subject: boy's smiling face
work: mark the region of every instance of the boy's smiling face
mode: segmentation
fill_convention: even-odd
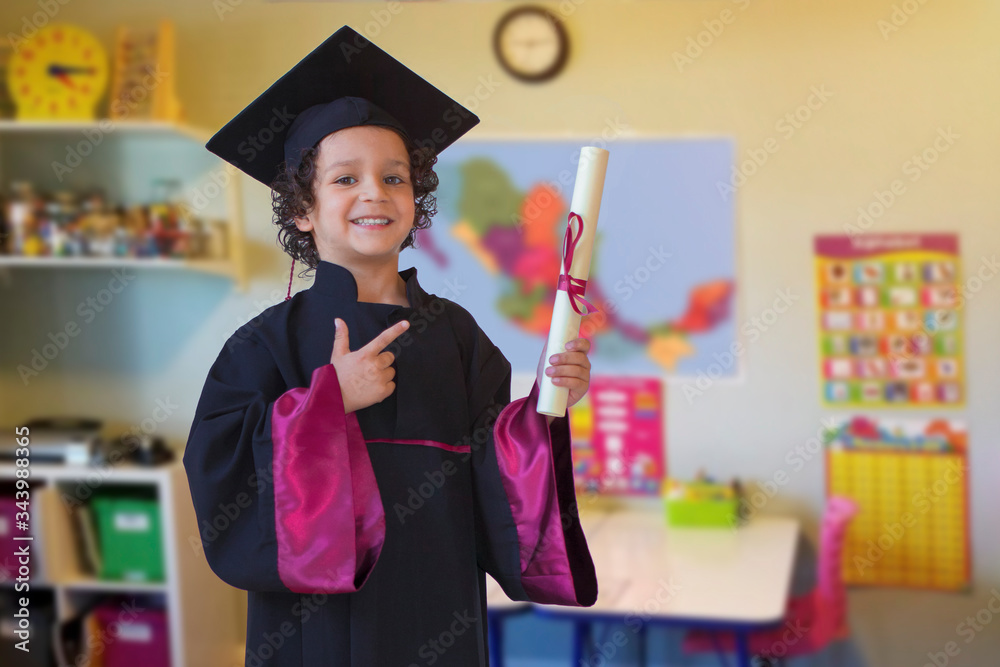
[[[313,182],[314,206],[306,216],[295,219],[298,230],[311,232],[321,259],[346,266],[384,261],[397,265],[400,248],[414,224],[415,206],[409,159],[403,140],[395,131],[376,126],[358,126],[337,131],[325,137],[318,145],[315,177]]]

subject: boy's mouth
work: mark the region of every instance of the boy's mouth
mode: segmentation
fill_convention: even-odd
[[[364,217],[351,220],[352,224],[369,227],[381,226],[385,226],[391,223],[391,219],[383,217]]]

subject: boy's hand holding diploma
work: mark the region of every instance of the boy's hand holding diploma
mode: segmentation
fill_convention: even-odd
[[[408,320],[403,320],[386,329],[366,345],[358,350],[351,352],[349,346],[349,338],[347,324],[341,319],[337,317],[335,338],[330,362],[336,370],[343,398],[345,414],[365,408],[381,401],[391,395],[395,388],[394,377],[395,371],[391,366],[395,358],[393,352],[383,351],[391,342],[408,329],[409,324]]]
[[[581,337],[569,341],[566,345],[566,352],[555,354],[549,357],[550,366],[546,368],[546,361],[547,344],[543,348],[539,361],[536,374],[540,381],[543,373],[550,378],[555,385],[568,388],[567,407],[571,407],[581,400],[588,391],[591,365],[588,355],[591,345],[588,339]],[[554,417],[547,415],[547,420],[550,424]]]

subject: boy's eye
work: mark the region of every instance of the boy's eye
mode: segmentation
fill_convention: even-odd
[[[401,177],[395,176],[389,176],[385,179],[387,183],[394,184],[401,184],[405,182]]]
[[[334,181],[335,183],[339,183],[344,185],[348,185],[352,184],[356,180],[350,176],[342,176]]]

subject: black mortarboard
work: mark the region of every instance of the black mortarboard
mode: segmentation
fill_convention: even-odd
[[[206,145],[207,149],[266,185],[272,184],[286,158],[296,166],[302,150],[313,146],[327,135],[338,130],[359,125],[380,125],[401,130],[418,146],[430,147],[436,155],[480,122],[476,116],[351,28],[344,25],[273,84],[214,135]]]

